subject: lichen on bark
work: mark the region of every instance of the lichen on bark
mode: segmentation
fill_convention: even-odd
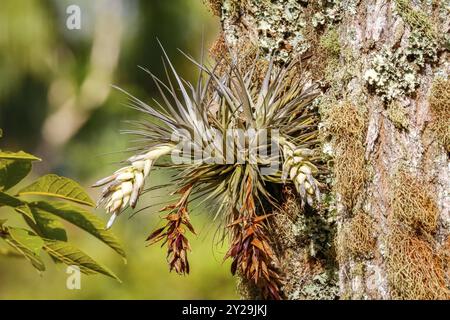
[[[297,205],[294,198],[286,196],[284,210],[275,215],[272,238],[282,257],[281,261],[287,280],[284,289],[290,299],[332,299],[336,297],[351,299],[429,298],[446,296],[443,286],[449,286],[448,271],[450,253],[450,218],[448,138],[448,77],[450,66],[448,60],[450,20],[447,1],[367,0],[330,0],[318,1],[262,0],[222,0],[220,16],[225,44],[237,53],[251,44],[264,60],[271,53],[279,64],[291,58],[299,58],[303,64],[300,76],[319,82],[323,94],[315,102],[320,108],[323,158],[328,160],[333,173],[328,177],[328,190],[320,213],[304,213]],[[392,219],[407,209],[405,203],[392,203],[392,197],[399,190],[408,191],[405,180],[398,189],[395,178],[400,169],[433,191],[435,228],[426,239],[414,237],[405,232],[415,224],[430,226],[423,216],[417,215],[421,223],[416,223],[409,214]],[[432,287],[423,289],[408,285],[408,278],[399,273],[399,264],[415,263],[416,258],[425,259],[433,272]],[[363,124],[362,129],[343,147],[340,131],[347,135],[361,119]],[[423,255],[414,257],[408,253],[411,243],[422,249]],[[340,113],[357,110],[347,124]],[[396,226],[401,226],[402,237],[394,237]],[[362,244],[352,248],[349,243],[356,240]],[[351,247],[347,254],[339,254],[344,247]],[[401,252],[395,251],[395,241],[399,241]],[[420,279],[428,279],[426,274],[418,274]],[[360,178],[348,182],[353,174]],[[246,298],[256,298],[254,291]],[[336,240],[330,245],[329,239],[336,236]],[[436,257],[442,260],[441,266],[435,261]],[[441,278],[443,269],[448,275]],[[329,117],[336,110],[338,116]],[[322,251],[324,242],[328,249]],[[338,251],[339,265],[335,259]]]
[[[273,52],[277,52],[276,59],[280,61],[286,61],[294,54],[303,54],[308,48],[304,33],[304,28],[306,24],[302,2],[295,0],[260,1],[256,0],[248,0],[241,3],[234,0],[224,0],[222,6],[222,13],[221,20],[223,25],[224,35],[227,42],[231,47],[238,47],[242,46],[244,42],[249,40],[260,49],[263,54],[267,55]]]

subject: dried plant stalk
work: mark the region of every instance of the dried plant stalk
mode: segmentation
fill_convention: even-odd
[[[241,210],[234,213],[235,219],[228,226],[231,230],[232,244],[224,259],[232,258],[231,271],[233,275],[237,272],[250,281],[253,281],[257,287],[261,289],[262,294],[265,299],[273,299],[278,300],[282,299],[282,294],[280,289],[282,282],[278,269],[280,262],[270,244],[266,234],[267,230],[266,221],[272,214],[257,216],[252,192],[251,181],[248,179],[244,205]]]
[[[148,245],[154,244],[160,241],[163,241],[163,245],[167,243],[168,250],[167,255],[170,271],[175,270],[176,273],[181,274],[189,274],[190,269],[188,259],[187,252],[192,250],[191,249],[189,241],[185,235],[186,228],[194,234],[196,234],[194,228],[190,222],[187,205],[188,198],[192,190],[192,186],[188,186],[178,191],[183,195],[176,204],[170,205],[162,209],[161,211],[165,211],[170,210],[170,213],[164,218],[168,221],[165,226],[154,231],[145,241],[149,241]]]

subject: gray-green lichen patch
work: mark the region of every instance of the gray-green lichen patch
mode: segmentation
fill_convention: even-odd
[[[333,212],[327,212],[323,215],[317,214],[318,213],[310,214],[302,214],[294,225],[292,226],[293,230],[292,230],[298,241],[309,248],[309,256],[316,257],[326,256],[333,246],[334,233],[335,229],[335,216]]]
[[[317,0],[313,1],[309,1],[320,9],[313,15],[312,19],[312,23],[314,27],[318,27],[326,25],[335,23],[341,21],[344,13],[349,14],[355,14],[357,5],[359,2],[359,0]]]
[[[293,53],[300,54],[304,53],[308,48],[308,44],[304,36],[304,28],[306,24],[303,3],[296,0],[249,0],[245,5],[239,4],[234,0],[224,0],[222,8],[222,22],[227,25],[224,27],[226,40],[229,44],[234,45],[239,41],[240,35],[240,31],[233,22],[239,18],[241,9],[250,14],[245,14],[247,21],[241,21],[244,25],[251,26],[255,34],[251,40],[256,41],[255,45],[267,54],[276,52],[276,60],[286,61]]]
[[[428,16],[429,12],[424,11],[422,8],[431,8],[432,5],[420,2],[416,2],[417,6],[408,0],[395,0],[395,13],[409,26],[410,32],[408,37],[406,46],[395,49],[385,48],[379,53],[373,56],[370,68],[365,71],[364,78],[377,95],[379,95],[385,102],[389,102],[402,96],[413,94],[419,84],[419,78],[418,73],[424,68],[426,64],[432,64],[438,61],[438,53],[441,49],[445,49],[445,45],[444,36],[438,36],[432,22]]]
[[[279,58],[286,61],[293,49],[298,55],[304,52],[309,48],[303,34],[303,30],[306,24],[302,12],[302,7],[297,1],[289,0],[284,0],[272,1],[269,6],[263,1],[254,0],[252,8],[255,14],[255,19],[258,21],[257,28],[259,43],[259,47],[268,53],[272,52],[279,51]]]
[[[355,13],[359,0],[301,0],[248,0],[244,1],[232,0],[223,0],[221,15],[222,27],[225,39],[231,48],[242,47],[250,43],[256,48],[260,49],[267,56],[272,53],[277,61],[286,61],[291,57],[303,54],[315,44],[310,43],[311,37],[311,32],[321,32],[313,29],[321,26],[320,30],[331,28],[346,15]]]
[[[425,37],[423,31],[413,30],[408,38],[408,44],[405,49],[399,48],[393,51],[389,48],[384,48],[380,53],[375,55],[372,60],[370,69],[365,71],[364,78],[368,83],[371,88],[373,88],[376,94],[380,95],[385,102],[389,102],[399,97],[413,93],[419,84],[418,72],[427,64],[435,63],[438,59],[438,42],[433,38]]]
[[[409,62],[405,53],[400,49],[393,51],[388,48],[384,48],[381,52],[372,57],[371,68],[367,70],[364,75],[364,79],[374,91],[378,95],[386,102],[391,101],[401,96],[413,93],[419,82],[414,65]]]
[[[238,33],[239,35],[239,28],[235,23],[239,17],[239,6],[235,0],[223,0],[221,14],[221,20],[223,25],[222,28],[224,30],[224,34],[227,43],[231,46],[236,46],[237,42],[239,38]]]
[[[408,39],[409,42],[406,50],[406,54],[408,58],[408,60],[412,61],[420,67],[424,67],[425,63],[432,63],[438,61],[438,45],[437,41],[433,38],[426,37],[424,34],[414,29]]]
[[[315,300],[331,300],[336,299],[339,290],[337,280],[338,276],[336,270],[325,270],[325,271],[315,276],[299,290],[295,291],[289,298],[292,299],[296,299],[305,298]]]

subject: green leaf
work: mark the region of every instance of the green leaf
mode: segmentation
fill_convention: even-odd
[[[36,223],[36,222],[32,213],[27,203],[22,205],[15,208],[16,212],[20,213],[25,217],[29,219],[34,223]]]
[[[37,208],[41,211],[45,211],[61,218],[75,225],[89,233],[103,242],[114,250],[125,259],[127,257],[124,250],[116,236],[109,230],[105,230],[105,223],[95,215],[85,209],[63,202],[42,202],[35,202],[29,205]]]
[[[17,152],[1,151],[0,152],[0,159],[11,160],[20,160],[37,161],[41,161],[41,159],[35,156],[22,151]]]
[[[3,192],[0,192],[0,206],[7,206],[15,208],[16,207],[23,205],[22,201],[15,197],[9,195]]]
[[[72,201],[81,204],[91,206],[95,206],[93,201],[78,183],[68,178],[58,176],[54,174],[50,174],[42,177],[30,185],[26,187],[19,191],[19,195],[41,195],[60,198]]]
[[[11,238],[25,247],[36,255],[40,255],[40,251],[42,248],[44,244],[44,242],[40,237],[33,234],[29,231],[25,229],[18,228],[8,227],[9,235],[10,233]]]
[[[45,240],[44,248],[51,256],[69,266],[71,265],[75,265],[79,267],[81,272],[88,274],[102,274],[118,280],[120,283],[120,279],[112,272],[105,267],[101,265],[84,253],[66,242],[64,242],[53,240]]]
[[[46,211],[34,206],[30,206],[31,211],[35,222],[33,225],[28,221],[28,223],[41,237],[54,240],[66,241],[68,240],[66,232],[62,223],[58,220],[51,214]]]
[[[18,160],[0,160],[0,191],[4,191],[9,189],[14,186],[27,176],[30,171],[32,166],[30,161]]]
[[[1,231],[1,236],[5,242],[22,255],[39,271],[45,271],[45,266],[40,257],[38,253],[44,244],[42,239],[38,236],[34,235],[28,230],[2,226]]]
[[[0,207],[3,206],[8,206],[13,208],[18,212],[24,215],[29,218],[35,223],[34,218],[26,202],[24,202],[17,198],[9,195],[0,191]]]

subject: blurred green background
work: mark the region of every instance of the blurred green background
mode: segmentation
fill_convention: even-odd
[[[83,184],[93,198],[97,198],[98,190],[91,190],[88,185],[118,169],[117,162],[129,156],[122,151],[128,147],[132,137],[120,134],[118,130],[128,128],[124,121],[137,119],[141,116],[138,112],[123,106],[127,97],[110,86],[114,83],[149,103],[157,94],[149,76],[137,67],[145,67],[162,76],[161,51],[155,39],[159,38],[176,67],[186,79],[194,78],[195,67],[178,52],[177,47],[199,58],[203,38],[205,48],[209,47],[219,32],[219,22],[207,9],[201,0],[46,0],[2,0],[0,12],[0,125],[5,135],[0,141],[0,148],[14,151],[25,150],[45,160],[34,165],[33,174],[26,180],[31,181],[36,176],[51,172],[72,178]],[[224,299],[237,298],[234,280],[230,274],[228,262],[221,263],[227,246],[218,245],[215,236],[216,226],[208,219],[214,214],[202,208],[191,217],[199,235],[189,237],[194,251],[190,254],[191,274],[183,277],[169,272],[165,258],[165,250],[158,246],[146,247],[144,240],[152,230],[160,224],[160,216],[156,207],[152,210],[146,210],[129,219],[127,211],[116,223],[113,230],[122,241],[127,251],[128,261],[126,265],[111,249],[75,228],[67,226],[71,240],[87,253],[113,270],[123,280],[121,284],[102,276],[82,276],[81,290],[67,290],[65,267],[53,264],[47,259],[47,271],[40,276],[25,260],[0,257],[0,298],[50,299]],[[66,26],[67,7],[74,4],[81,8],[81,30],[68,30]],[[157,170],[150,175],[152,183],[163,183],[169,178]],[[157,203],[162,199],[155,194],[141,198],[141,206]],[[2,207],[0,217],[17,224],[12,213]],[[103,211],[97,210],[98,214],[106,219]]]

